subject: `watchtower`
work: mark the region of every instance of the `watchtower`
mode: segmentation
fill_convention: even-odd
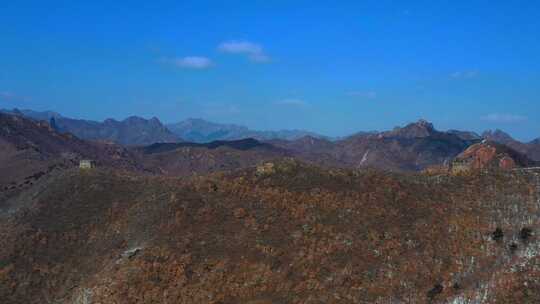
[[[451,171],[453,174],[457,174],[469,172],[471,168],[471,164],[468,161],[464,160],[454,160],[451,164]]]
[[[94,162],[92,160],[84,159],[85,160],[80,160],[79,164],[79,168],[82,169],[90,169],[95,167]]]

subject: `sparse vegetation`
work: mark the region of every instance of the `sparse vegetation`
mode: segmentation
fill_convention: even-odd
[[[489,303],[505,303],[507,286],[514,286],[522,295],[511,294],[517,301],[539,297],[533,288],[536,258],[523,254],[535,246],[534,236],[528,234],[529,243],[509,252],[511,235],[520,236],[531,214],[536,214],[538,206],[528,195],[528,180],[521,176],[472,174],[435,181],[428,176],[416,175],[409,176],[371,171],[327,170],[291,160],[273,162],[272,173],[263,175],[255,168],[183,179],[143,176],[100,169],[90,172],[70,171],[52,182],[29,209],[21,210],[0,225],[4,245],[0,250],[0,296],[10,303],[39,303],[43,291],[52,299],[64,299],[73,295],[69,291],[76,286],[92,290],[92,303],[174,302],[183,303],[234,303],[264,300],[282,303],[302,303],[319,300],[329,303],[368,302],[443,303],[455,297],[472,297],[481,285],[490,286],[493,297]],[[515,258],[520,261],[518,272],[512,270]],[[527,286],[518,284],[516,280],[528,280]]]

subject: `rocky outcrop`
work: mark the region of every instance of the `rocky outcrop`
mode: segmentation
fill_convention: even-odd
[[[526,143],[519,141],[513,138],[508,134],[503,131],[497,129],[493,131],[490,130],[483,133],[482,137],[487,140],[503,144],[519,152],[526,155],[531,159],[536,161],[540,161],[540,140],[533,141]]]
[[[534,162],[521,153],[516,151],[509,147],[495,142],[485,140],[482,142],[471,146],[455,158],[452,164],[452,168],[455,173],[465,171],[475,170],[494,169],[510,170],[511,169],[523,167],[528,167],[534,165]]]

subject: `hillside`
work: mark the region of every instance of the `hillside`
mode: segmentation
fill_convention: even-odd
[[[70,134],[61,134],[54,130],[48,123],[30,120],[20,116],[4,114],[0,113],[0,201],[6,193],[19,190],[30,185],[48,173],[58,169],[64,169],[78,165],[78,160],[88,158],[94,160],[98,165],[121,169],[138,170],[139,166],[134,160],[130,152],[124,148],[116,145],[84,141]]]
[[[267,143],[262,143],[254,139],[243,139],[234,141],[216,141],[204,144],[194,143],[170,143],[156,144],[135,150],[138,161],[146,170],[157,174],[189,176],[195,174],[201,174],[213,172],[243,168],[256,165],[262,162],[293,155],[288,151],[274,146]]]
[[[540,296],[538,236],[539,226],[538,193],[525,175],[474,175],[435,180],[419,175],[400,175],[342,170],[326,170],[289,160],[274,162],[254,168],[190,179],[148,177],[106,170],[68,171],[49,181],[36,196],[31,188],[18,198],[27,200],[24,207],[1,214],[0,229],[0,297],[7,303],[41,303],[46,302],[93,303],[328,303],[466,303],[487,294],[486,303],[538,303]]]

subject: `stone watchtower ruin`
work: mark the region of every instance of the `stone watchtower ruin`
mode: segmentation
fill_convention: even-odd
[[[94,161],[85,159],[86,160],[80,160],[79,163],[79,168],[82,169],[90,169],[95,167]]]
[[[454,174],[466,173],[470,171],[471,167],[471,163],[469,161],[465,160],[454,160],[451,164],[450,169],[451,167],[451,172]]]

